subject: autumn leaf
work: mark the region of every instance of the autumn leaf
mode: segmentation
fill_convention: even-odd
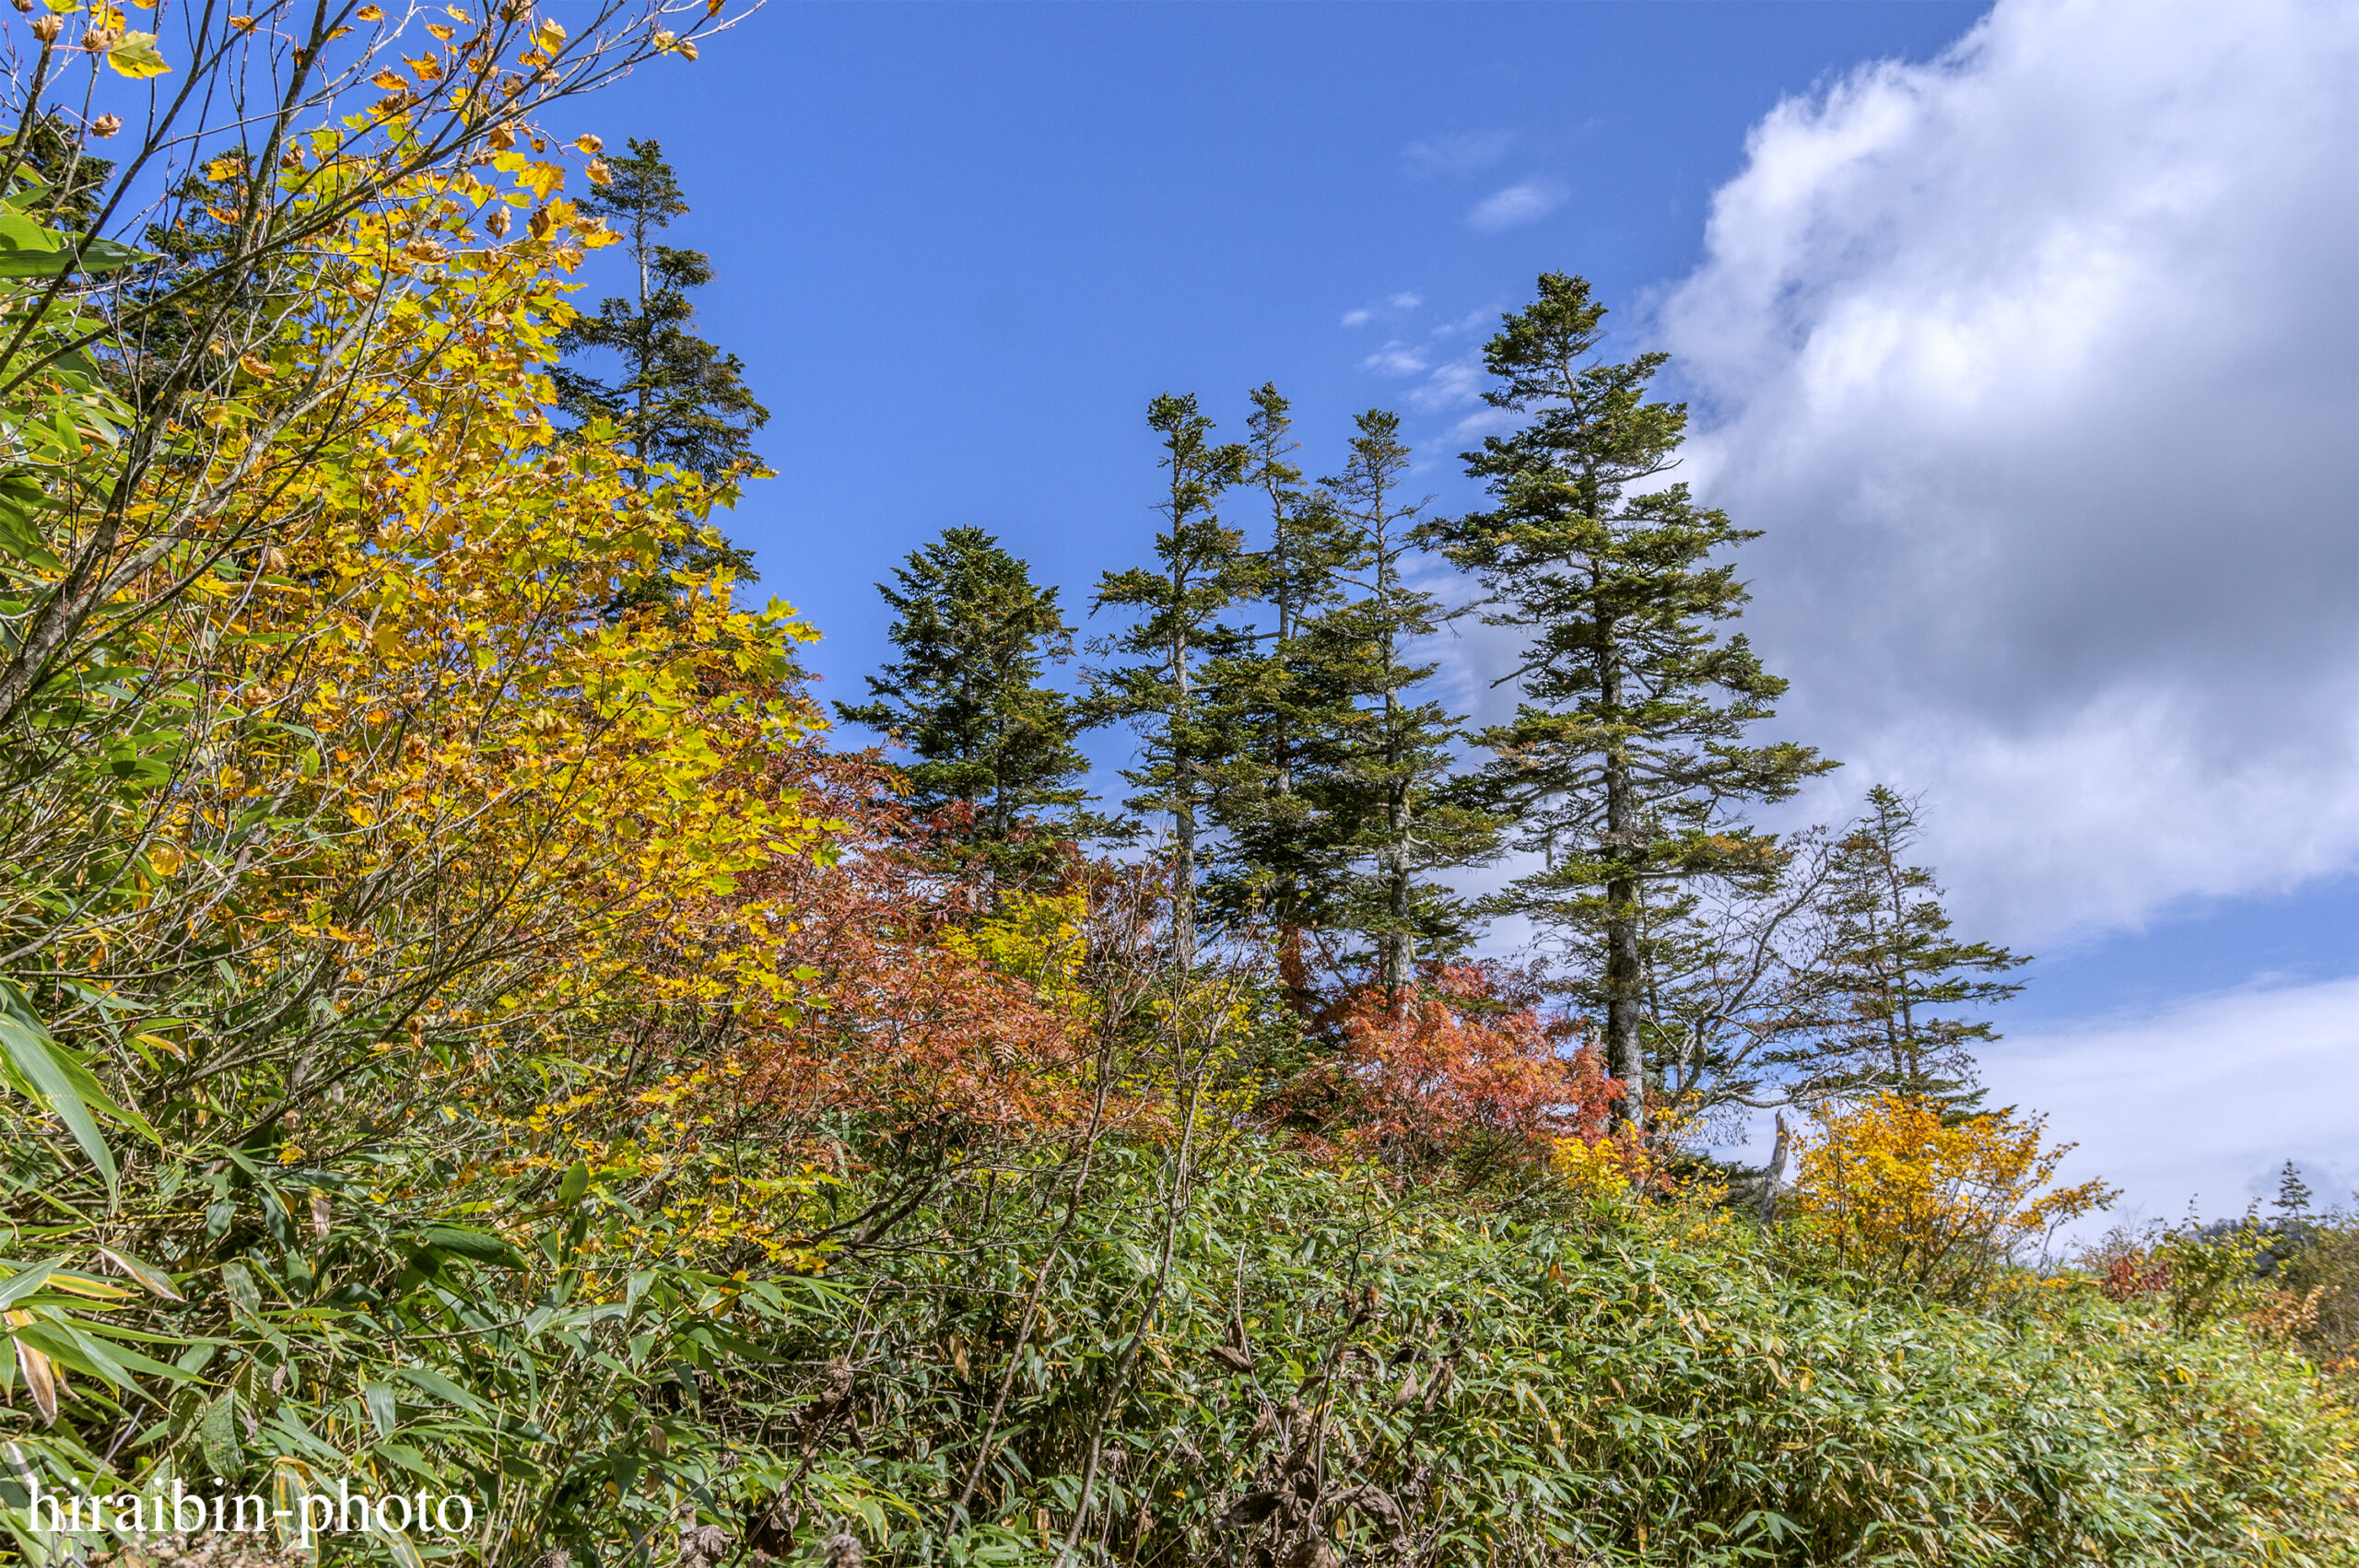
[[[127,32],[107,51],[108,64],[119,74],[134,79],[145,79],[169,73],[172,68],[157,48],[157,35],[151,32]]]

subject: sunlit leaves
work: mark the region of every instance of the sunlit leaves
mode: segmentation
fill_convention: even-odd
[[[107,64],[118,74],[135,79],[146,79],[169,73],[171,67],[157,46],[157,36],[153,32],[125,32],[106,53]]]
[[[2043,1118],[1999,1112],[1946,1122],[1937,1106],[1886,1094],[1827,1110],[1804,1145],[1792,1207],[1861,1270],[1909,1286],[1954,1291],[1970,1287],[2023,1246],[2045,1239],[2060,1224],[2107,1205],[2114,1194],[2100,1179],[2050,1190],[2056,1171],[2071,1146],[2046,1144]]]

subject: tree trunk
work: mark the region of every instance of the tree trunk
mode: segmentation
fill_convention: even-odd
[[[1617,1104],[1615,1117],[1645,1133],[1646,1064],[1640,1026],[1644,985],[1639,955],[1640,884],[1633,870],[1607,883],[1605,993],[1607,1001],[1606,1039],[1610,1071],[1625,1084],[1625,1097]],[[1603,764],[1607,858],[1626,860],[1636,845],[1637,822],[1628,761],[1618,741],[1610,743]],[[1610,652],[1600,661],[1600,709],[1609,722],[1620,719],[1624,672]],[[1602,626],[1597,647],[1608,650],[1617,646],[1610,630]]]
[[[1610,1071],[1625,1086],[1625,1097],[1617,1103],[1616,1118],[1645,1132],[1646,1059],[1639,1027],[1642,1000],[1642,978],[1638,949],[1637,883],[1635,878],[1615,878],[1607,884],[1606,1040]]]
[[[1392,991],[1412,983],[1416,942],[1411,925],[1413,886],[1409,862],[1406,785],[1402,774],[1396,695],[1388,687],[1385,696],[1388,770],[1391,774],[1387,794],[1387,830],[1389,841],[1386,856],[1389,926],[1382,942],[1382,983]],[[1388,650],[1388,682],[1391,661]]]
[[[1766,1171],[1758,1205],[1760,1222],[1766,1227],[1774,1222],[1777,1194],[1787,1164],[1790,1135],[1781,1111],[1776,1117],[1776,1138],[1772,1154]]]
[[[1171,644],[1171,666],[1176,696],[1173,708],[1172,748],[1174,826],[1173,899],[1173,942],[1175,978],[1182,984],[1192,975],[1196,941],[1195,871],[1196,826],[1192,759],[1183,734],[1191,715],[1191,687],[1186,633],[1175,632]]]

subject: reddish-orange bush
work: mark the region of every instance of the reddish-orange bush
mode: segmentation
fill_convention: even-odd
[[[2172,1283],[2172,1270],[2168,1261],[2150,1258],[2146,1254],[2133,1252],[2113,1258],[2106,1265],[2099,1286],[2108,1297],[2118,1302],[2157,1296],[2167,1291]]]
[[[965,936],[977,913],[968,885],[935,874],[922,860],[923,833],[869,764],[823,754],[814,745],[780,782],[802,792],[806,808],[839,823],[837,853],[823,859],[787,856],[748,881],[746,892],[794,908],[795,924],[779,936],[784,967],[804,981],[804,989],[789,1003],[747,1019],[731,1054],[739,1071],[731,1094],[780,1129],[840,1117],[872,1135],[909,1139],[923,1135],[955,1141],[1069,1126],[1088,1108],[1080,1066],[1088,1043],[1089,1019],[1071,989],[1061,990]]]
[[[1436,966],[1420,984],[1391,993],[1370,985],[1347,993],[1335,1012],[1342,1046],[1336,1059],[1289,1097],[1297,1107],[1315,1103],[1329,1137],[1398,1166],[1417,1167],[1473,1155],[1514,1158],[1545,1157],[1559,1138],[1601,1138],[1623,1085],[1606,1075],[1595,1047],[1571,1047],[1572,1022],[1543,1012],[1537,998],[1493,965],[1461,964]]]

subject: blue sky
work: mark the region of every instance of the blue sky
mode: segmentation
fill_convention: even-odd
[[[704,329],[741,357],[773,420],[758,444],[777,471],[728,522],[776,592],[821,626],[822,696],[850,699],[886,649],[873,582],[944,526],[990,528],[1083,611],[1098,570],[1145,557],[1155,473],[1143,409],[1156,392],[1194,391],[1224,426],[1241,427],[1247,388],[1272,379],[1294,398],[1313,473],[1360,408],[1399,407],[1441,508],[1473,499],[1453,458],[1480,427],[1468,356],[1542,269],[1583,272],[1616,307],[1623,347],[1668,346],[1699,415],[1694,476],[1708,497],[1768,534],[1743,557],[1758,593],[1754,634],[1797,685],[1779,727],[1852,763],[1807,810],[1830,816],[1879,778],[1926,792],[1937,863],[1968,927],[2043,954],[1987,1069],[2001,1095],[2045,1106],[2145,1214],[2235,1208],[2287,1155],[2305,1159],[2330,1190],[2359,1180],[2359,744],[2354,661],[2353,235],[2350,16],[2305,6],[2189,6],[2174,18],[2012,0],[2002,5],[770,6],[690,64],[668,61],[581,107],[573,130],[661,139],[697,208],[673,237],[714,257]],[[1478,708],[1504,650],[1473,637],[1441,649],[1452,690]]]
[[[1541,269],[1584,271],[1610,300],[1632,304],[1694,262],[1706,198],[1742,164],[1745,128],[1786,95],[1874,54],[1927,55],[1971,23],[1973,6],[774,6],[690,64],[653,67],[580,111],[613,144],[631,135],[660,139],[697,207],[675,234],[713,256],[721,275],[701,303],[708,335],[740,354],[773,416],[760,447],[779,473],[738,510],[730,532],[760,552],[765,579],[827,632],[813,661],[840,697],[886,647],[871,584],[913,544],[953,523],[991,528],[1079,603],[1097,573],[1144,551],[1155,469],[1144,408],[1157,392],[1194,391],[1223,423],[1241,422],[1248,388],[1273,379],[1295,399],[1309,453],[1333,449],[1352,415],[1399,392],[1360,365],[1389,340],[1520,304]],[[1535,220],[1486,233],[1466,220],[1479,201],[1530,179],[1562,189],[1563,203]],[[1426,420],[1435,488],[1461,496],[1446,420]],[[1381,315],[1356,330],[1340,320],[1367,307]]]

